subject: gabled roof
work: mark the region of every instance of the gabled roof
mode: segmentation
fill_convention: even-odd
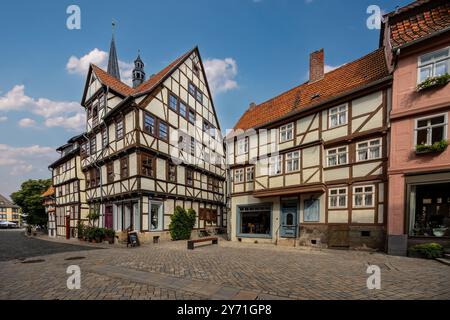
[[[194,48],[184,54],[176,59],[171,63],[156,74],[152,76],[146,81],[137,87],[134,92],[134,95],[140,95],[148,92],[152,90],[156,85],[165,80],[168,75],[170,75],[171,71],[175,69],[188,57],[198,48]]]
[[[388,19],[388,23],[390,30],[390,38],[392,47],[395,48],[417,41],[443,31],[450,30],[450,2],[443,0],[418,0],[394,11],[386,15]]]
[[[344,95],[369,84],[389,76],[384,55],[384,49],[380,48],[357,60],[353,61],[325,74],[323,79],[311,83],[306,82],[278,96],[256,106],[251,107],[244,113],[235,126],[235,129],[241,129],[246,130],[267,124],[291,113],[296,112],[309,107],[313,107],[331,99]]]
[[[5,197],[0,194],[0,208],[18,208],[20,207],[14,204],[9,200]]]
[[[125,97],[130,95],[134,95],[136,96],[144,94],[150,91],[158,84],[164,80],[170,74],[172,70],[176,68],[197,48],[194,48],[176,59],[160,71],[151,77],[136,88],[134,89],[95,65],[91,64],[92,69],[99,79],[101,83],[108,86],[113,90]]]

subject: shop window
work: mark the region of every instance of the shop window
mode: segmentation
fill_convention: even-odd
[[[450,236],[450,182],[445,183],[415,185],[410,186],[410,213],[409,217],[410,221],[410,228],[409,232],[411,236],[422,236],[437,237]]]
[[[270,236],[271,232],[271,207],[266,205],[258,205],[256,206],[247,206],[239,207],[239,224],[240,226],[238,231],[240,235]]]

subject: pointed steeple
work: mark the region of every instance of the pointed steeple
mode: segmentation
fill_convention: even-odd
[[[132,74],[133,88],[135,88],[145,81],[144,63],[143,62],[140,57],[140,49],[138,52],[138,56],[134,62],[135,67],[133,70]]]
[[[115,44],[115,34],[114,36],[115,23],[113,19],[112,24],[112,37],[110,49],[109,54],[108,67],[107,72],[111,75],[120,80],[120,74],[118,61],[116,49]]]

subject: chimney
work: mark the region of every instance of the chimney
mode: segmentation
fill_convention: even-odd
[[[319,80],[323,78],[324,74],[324,50],[323,48],[319,50],[310,54],[310,75],[309,82],[314,82]]]
[[[251,102],[249,105],[248,111],[249,110],[251,110],[255,108],[256,107],[256,103],[255,102]]]

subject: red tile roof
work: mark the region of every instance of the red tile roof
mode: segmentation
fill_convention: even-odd
[[[172,71],[172,69],[178,65],[182,61],[190,55],[195,49],[192,49],[176,59],[171,63],[167,66],[144,82],[136,88],[132,88],[111,75],[97,66],[92,64],[92,67],[95,73],[103,84],[107,85],[115,91],[124,96],[134,95],[141,94],[150,90]]]
[[[450,28],[450,2],[443,0],[418,0],[387,15],[386,15],[389,19],[388,23],[390,28],[390,35],[392,47],[395,48],[430,35],[437,32]]]
[[[317,105],[323,102],[350,92],[373,82],[384,78],[389,75],[384,55],[384,49],[380,48],[359,59],[342,66],[332,71],[325,74],[323,79],[312,83],[306,82],[272,99],[250,108],[244,113],[235,126],[235,129],[241,129],[245,130],[266,124],[293,112],[309,107]]]
[[[46,192],[45,192],[40,196],[45,197],[51,196],[55,194],[55,191],[53,187],[51,185],[47,190]]]

